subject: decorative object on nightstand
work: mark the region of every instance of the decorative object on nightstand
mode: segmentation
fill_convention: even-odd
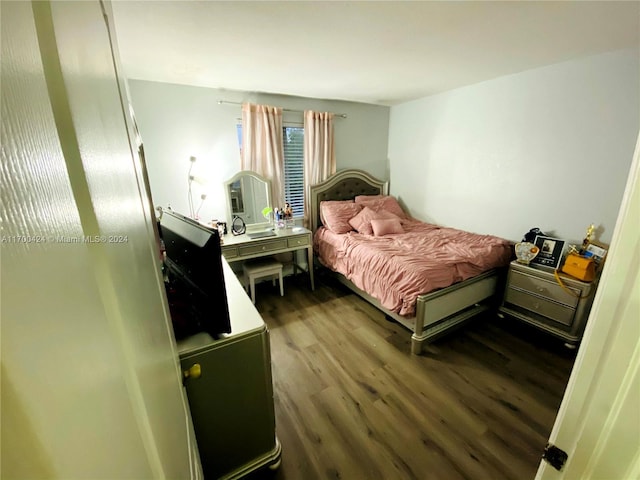
[[[586,235],[579,250],[575,246],[571,246],[568,254],[562,267],[562,272],[580,280],[589,282],[594,280],[596,276],[596,263],[592,253],[587,254],[592,241],[595,225],[591,224],[587,229]],[[561,279],[556,275],[557,282],[562,285]]]
[[[593,236],[595,231],[595,225],[592,223],[587,229],[587,233],[582,241],[582,244],[579,251],[576,246],[571,245],[571,251],[569,252],[591,260],[595,263],[595,270],[596,274],[602,270],[609,246],[593,240]]]
[[[534,243],[540,250],[539,254],[530,262],[532,263],[547,267],[554,269],[558,268],[560,264],[566,243],[565,240],[542,235],[537,235],[535,238]]]
[[[522,242],[526,242],[533,243],[538,235],[546,236],[546,234],[539,229],[541,228],[535,227],[534,227],[524,234],[522,241]]]
[[[591,242],[594,234],[595,229],[595,225],[591,224],[587,229],[586,235],[584,239],[583,240],[582,246],[579,252],[578,253],[583,256],[587,249],[587,248]]]
[[[579,280],[589,282],[594,280],[596,275],[596,266],[594,260],[575,253],[569,253],[566,258],[561,271]]]
[[[608,245],[594,241],[593,238],[595,229],[595,225],[591,224],[588,229],[579,252],[578,253],[583,257],[594,260],[596,273],[601,271],[608,251]]]
[[[515,245],[515,253],[517,257],[517,262],[527,265],[537,256],[540,250],[535,244],[528,242],[520,242]]]
[[[599,272],[602,270],[607,254],[609,246],[603,243],[599,242],[592,241],[588,246],[584,255],[585,256],[594,260],[596,264],[596,271]]]

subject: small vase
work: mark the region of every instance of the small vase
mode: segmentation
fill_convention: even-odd
[[[517,258],[517,262],[527,265],[537,256],[540,250],[535,244],[527,242],[520,242],[515,245],[515,251]]]

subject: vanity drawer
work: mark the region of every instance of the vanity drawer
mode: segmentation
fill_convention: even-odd
[[[505,299],[505,303],[509,304],[513,304],[567,326],[572,326],[575,313],[575,309],[564,305],[559,304],[541,297],[536,296],[523,291],[511,288],[507,288]]]
[[[222,246],[221,248],[222,254],[226,259],[230,259],[234,258],[238,256],[238,252],[236,247],[234,246],[227,246],[229,247]]]
[[[309,236],[307,235],[303,235],[305,236],[301,236],[287,239],[288,247],[292,248],[293,247],[304,246],[309,245]]]
[[[283,249],[287,248],[287,239],[282,239],[280,240],[276,240],[264,242],[257,244],[253,244],[244,246],[240,246],[238,249],[241,256],[256,254]]]
[[[510,275],[509,286],[524,290],[527,292],[554,300],[570,307],[576,307],[581,293],[581,290],[567,286],[571,291],[575,292],[574,296],[564,290],[558,283],[535,277],[511,269]]]

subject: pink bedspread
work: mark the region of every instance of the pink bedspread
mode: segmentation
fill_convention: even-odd
[[[351,232],[344,234],[336,234],[323,227],[319,228],[314,235],[314,248],[324,266],[342,274],[358,287],[374,297],[387,309],[405,316],[414,316],[417,296],[462,281],[494,268],[508,265],[512,253],[511,242],[494,236],[481,235],[407,219],[403,224],[404,234],[377,237]]]

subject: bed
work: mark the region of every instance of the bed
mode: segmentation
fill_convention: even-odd
[[[374,239],[374,235],[363,234],[360,230],[347,232],[348,227],[336,233],[323,225],[321,210],[326,214],[331,203],[352,209],[351,200],[363,201],[388,196],[388,182],[381,181],[361,170],[351,169],[338,172],[325,181],[310,187],[310,221],[314,242],[314,250],[318,263],[333,272],[339,281],[411,332],[411,352],[416,355],[421,353],[425,344],[460,326],[473,317],[495,306],[495,295],[507,265],[512,257],[513,247],[510,242],[493,236],[479,235],[420,222],[408,216],[401,221],[403,234],[385,235],[383,239]],[[453,249],[459,240],[449,241],[445,235],[460,235],[460,242],[484,242],[475,252],[455,261],[447,260],[450,273],[435,269],[436,250],[425,251],[431,242],[424,239],[434,237],[438,249]],[[406,274],[398,272],[423,269],[425,276],[417,285],[404,285]],[[385,274],[375,275],[371,273],[370,265],[383,266]],[[377,225],[398,224],[396,220],[375,221]],[[467,253],[465,243],[458,249]],[[418,242],[421,246],[417,247],[409,240]],[[408,247],[411,251],[395,250]]]

